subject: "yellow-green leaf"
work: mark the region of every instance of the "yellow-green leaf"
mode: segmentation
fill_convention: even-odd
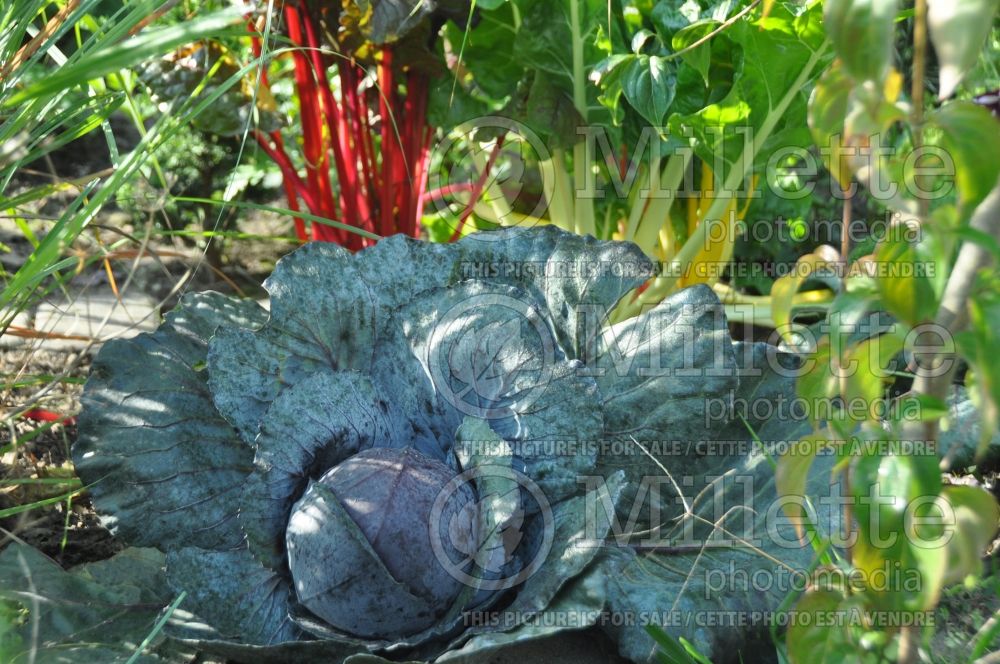
[[[800,257],[793,272],[776,280],[771,289],[772,309],[772,318],[778,331],[786,341],[790,343],[794,341],[791,324],[793,300],[798,290],[808,277],[819,269],[833,267],[839,260],[839,254],[834,248],[827,245],[821,245],[812,253]]]
[[[905,322],[914,326],[933,318],[937,308],[937,298],[930,275],[933,271],[933,261],[917,242],[912,242],[908,238],[900,237],[883,243],[877,251],[875,264],[882,270],[876,281],[883,305],[887,310]]]
[[[955,517],[954,531],[947,545],[947,572],[945,583],[965,581],[969,577],[978,577],[982,572],[982,557],[996,533],[1000,514],[996,499],[986,491],[977,487],[953,485],[944,488],[940,494],[950,505]]]
[[[857,344],[849,353],[844,368],[847,374],[844,398],[849,413],[855,412],[855,404],[859,402],[864,404],[868,419],[875,419],[877,401],[882,396],[884,384],[888,378],[885,371],[890,362],[903,348],[905,337],[901,334],[889,333],[872,338]]]
[[[859,81],[875,80],[881,82],[888,71],[892,52],[895,22],[898,5],[897,0],[827,0],[824,6],[824,25],[837,53],[841,58],[849,75]]]
[[[808,122],[814,141],[820,149],[825,165],[844,190],[848,189],[852,180],[851,172],[844,147],[845,139],[845,122],[848,114],[850,95],[855,83],[845,76],[839,61],[826,71],[816,85],[809,101]]]
[[[810,469],[817,454],[824,449],[828,441],[822,434],[813,434],[799,440],[796,444],[790,445],[787,451],[778,459],[775,471],[775,484],[778,497],[790,499],[782,507],[794,527],[799,538],[804,536],[806,485]]]

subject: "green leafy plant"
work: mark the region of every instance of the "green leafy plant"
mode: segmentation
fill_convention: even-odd
[[[844,271],[846,258],[833,251],[808,257],[799,276],[779,280],[782,331],[792,344],[804,338],[793,330],[790,298],[806,274],[821,269],[844,278],[826,327],[805,335],[811,369],[799,382],[799,395],[809,407],[814,430],[805,440],[807,452],[780,458],[775,478],[783,495],[802,493],[801,476],[821,450],[832,451],[851,507],[845,507],[846,541],[797,600],[796,610],[810,616],[832,616],[827,625],[805,620],[789,628],[785,642],[790,661],[917,661],[921,638],[933,635],[934,624],[914,619],[934,609],[946,585],[973,580],[982,573],[981,557],[995,534],[1000,516],[996,499],[983,488],[947,483],[940,471],[954,467],[955,448],[947,443],[946,429],[956,427],[969,397],[964,387],[953,386],[958,356],[970,365],[966,381],[982,419],[979,447],[982,458],[996,429],[996,396],[989,387],[996,362],[982,354],[983,343],[995,333],[983,326],[994,301],[998,201],[1000,197],[1000,126],[988,111],[963,100],[944,101],[956,92],[963,76],[976,64],[998,3],[915,2],[912,89],[909,100],[901,99],[902,80],[891,60],[899,3],[862,0],[828,0],[824,23],[839,59],[817,83],[810,105],[810,125],[818,144],[827,148],[827,165],[846,190],[856,177],[881,195],[897,219],[870,252]],[[940,105],[927,110],[924,89],[929,37],[940,61]],[[890,568],[917,582],[879,581],[878,570]],[[834,533],[808,533],[817,548],[829,549]],[[948,173],[918,167],[929,159],[945,159],[950,166]],[[897,149],[878,154],[874,147],[895,137]],[[796,509],[790,514],[804,524],[808,515]],[[960,440],[969,434],[958,425]],[[885,181],[900,185],[886,190]]]
[[[549,223],[574,232],[635,242],[653,259],[664,262],[663,274],[624,301],[615,318],[623,321],[680,288],[700,283],[717,286],[737,244],[740,223],[769,159],[778,147],[808,146],[811,140],[804,120],[809,86],[832,58],[820,24],[821,3],[776,3],[765,18],[758,2],[635,3],[567,0],[549,3],[508,2],[484,13],[480,25],[461,38],[462,69],[456,86],[481,107],[518,121],[532,135],[547,213],[543,217],[517,208],[503,189],[504,171],[509,169],[495,131],[471,136],[474,144],[494,143],[496,179],[478,190],[484,201],[466,205],[484,220],[505,225]],[[721,285],[718,290],[732,305],[762,303]],[[484,179],[488,174],[485,160],[478,165]],[[502,132],[513,142],[516,131]]]

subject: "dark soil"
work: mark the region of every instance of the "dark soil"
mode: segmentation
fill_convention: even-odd
[[[45,501],[51,503],[0,519],[0,548],[11,539],[18,539],[34,546],[66,567],[109,557],[122,548],[101,524],[85,493],[61,500],[54,500],[75,490],[79,485],[75,478],[70,457],[70,447],[77,434],[75,426],[20,419],[0,430],[0,512]],[[5,351],[0,357],[0,372],[8,385],[14,377],[67,375],[77,377],[85,375],[90,363],[88,356],[70,352],[58,352],[27,349]],[[38,384],[4,391],[1,402],[4,408],[14,410],[29,398],[45,411],[61,415],[78,411],[78,401],[82,386],[77,382],[55,382],[43,397],[33,399],[44,385]],[[32,483],[31,480],[45,480],[47,483]],[[64,484],[50,483],[64,479]]]

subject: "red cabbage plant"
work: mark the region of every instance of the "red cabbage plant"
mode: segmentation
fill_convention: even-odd
[[[685,289],[635,319],[609,326],[608,313],[654,269],[637,245],[579,236],[550,226],[475,233],[446,245],[393,236],[355,253],[330,243],[312,242],[283,258],[267,282],[271,309],[216,293],[188,294],[157,331],[104,345],[85,388],[72,460],[105,524],[128,549],[97,566],[63,571],[27,546],[12,546],[0,556],[0,604],[47,598],[18,635],[26,649],[75,661],[115,661],[168,614],[146,661],[184,662],[191,651],[246,664],[482,661],[506,648],[574,629],[602,630],[630,661],[654,661],[656,644],[640,620],[621,622],[620,617],[776,611],[785,597],[780,583],[760,592],[715,580],[732,569],[754,576],[804,574],[814,555],[779,512],[769,455],[809,424],[766,409],[791,398],[797,358],[764,344],[733,343],[719,299],[705,286]],[[731,624],[705,629],[676,621],[669,632],[715,658],[759,637],[765,625]],[[829,507],[831,456],[814,464],[805,492],[818,504],[816,522],[834,532],[840,512]],[[79,634],[99,639],[103,659],[79,654]]]

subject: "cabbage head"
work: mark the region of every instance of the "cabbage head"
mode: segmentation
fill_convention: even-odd
[[[94,606],[170,608],[150,661],[164,661],[186,648],[239,662],[482,661],[489,653],[565,630],[603,628],[625,657],[641,662],[655,658],[655,644],[643,625],[661,615],[667,633],[683,636],[711,657],[732,654],[756,629],[744,623],[704,625],[670,619],[709,610],[764,611],[776,608],[788,588],[757,589],[719,582],[705,571],[806,567],[810,555],[785,528],[787,546],[767,554],[773,537],[711,545],[719,535],[759,524],[774,497],[767,447],[800,423],[732,411],[738,400],[773,399],[792,385],[773,368],[796,360],[762,344],[732,343],[722,305],[705,286],[686,289],[641,316],[612,326],[607,320],[618,301],[650,278],[654,267],[635,245],[584,238],[551,227],[478,233],[451,245],[428,244],[397,235],[354,255],[332,244],[308,244],[282,259],[266,283],[270,307],[213,293],[188,294],[155,332],[104,345],[86,385],[73,461],[105,523],[126,548],[109,597]],[[58,633],[49,645],[76,633],[64,625],[83,620],[99,631],[123,612],[79,614],[56,602],[47,619]],[[72,573],[47,568],[51,595],[95,577],[90,568]],[[10,555],[0,559],[0,583],[12,582],[19,568]],[[669,546],[681,535],[690,538],[685,546]]]

